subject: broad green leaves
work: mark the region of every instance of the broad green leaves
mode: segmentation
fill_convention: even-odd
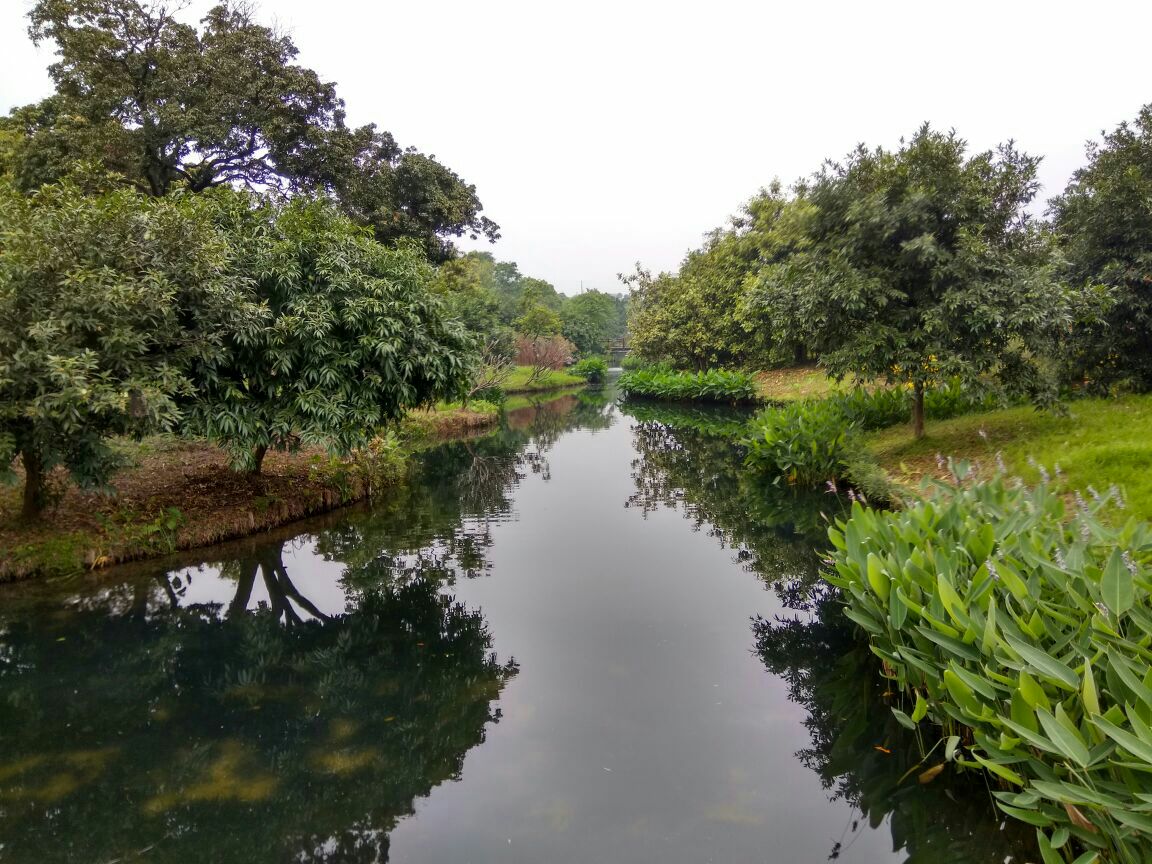
[[[960,764],[984,769],[1018,791],[994,793],[1008,815],[1042,828],[1044,860],[1067,862],[1075,858],[1142,862],[1152,848],[1152,797],[1142,792],[1152,768],[1152,617],[1149,613],[1152,526],[1133,519],[1118,529],[1098,516],[1109,500],[1081,504],[1070,520],[1061,498],[1046,487],[1015,488],[998,478],[988,482],[937,484],[930,497],[898,512],[880,512],[858,505],[831,532],[835,571],[826,577],[844,593],[847,615],[868,633],[873,651],[886,661],[884,674],[915,703],[910,716],[902,710],[897,719],[906,725],[925,720],[941,725],[950,743],[961,733],[969,741]],[[900,610],[894,610],[889,598],[901,597]]]

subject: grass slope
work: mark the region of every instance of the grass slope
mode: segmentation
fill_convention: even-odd
[[[1067,404],[1067,415],[1043,412],[1027,406],[970,415],[928,424],[925,437],[915,442],[907,426],[893,427],[868,436],[867,445],[896,481],[914,485],[925,474],[937,475],[936,454],[980,461],[985,471],[993,470],[997,452],[1001,453],[1009,471],[1032,483],[1039,478],[1039,470],[1030,464],[1030,458],[1052,473],[1059,464],[1067,491],[1084,491],[1090,485],[1102,492],[1115,483],[1125,492],[1131,514],[1152,520],[1152,395],[1106,399],[1082,399]]]
[[[564,371],[547,371],[538,380],[529,382],[533,367],[527,366],[517,366],[513,373],[503,386],[504,391],[509,394],[550,390],[585,384],[585,380],[581,377]]]

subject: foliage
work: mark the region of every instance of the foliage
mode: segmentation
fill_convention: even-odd
[[[632,351],[621,358],[620,365],[623,370],[633,371],[648,368],[653,364],[638,353]]]
[[[629,397],[657,399],[672,401],[696,401],[735,404],[747,404],[757,402],[758,394],[754,379],[745,373],[717,369],[694,373],[643,369],[622,374],[617,382],[619,389]]]
[[[528,380],[523,384],[534,384],[571,363],[576,349],[569,341],[559,334],[530,336],[521,334],[516,337],[516,366],[526,367],[531,370]]]
[[[977,861],[1017,862],[1034,861],[1037,851],[1032,827],[1019,823],[1006,823],[997,818],[982,777],[972,772],[953,771],[937,775],[927,783],[917,782],[924,769],[921,741],[915,732],[900,725],[890,708],[886,682],[875,674],[875,656],[860,642],[843,613],[839,592],[826,585],[817,585],[802,593],[780,592],[791,613],[753,620],[757,651],[769,671],[787,682],[789,699],[804,708],[811,745],[797,752],[796,757],[816,774],[831,797],[842,799],[860,808],[863,822],[875,826],[889,824],[894,850],[903,851],[907,864],[970,864]],[[852,839],[836,841],[828,860],[838,860],[852,846]]]
[[[106,443],[110,435],[141,434],[174,426],[181,417],[177,402],[194,392],[186,371],[193,364],[207,368],[224,361],[226,332],[248,340],[260,321],[260,311],[245,293],[232,265],[230,246],[213,225],[210,202],[185,196],[149,201],[128,190],[88,196],[70,184],[43,188],[27,197],[0,181],[0,452],[0,472],[9,470],[15,455],[21,454],[25,476],[24,516],[36,517],[44,504],[44,475],[57,465],[67,468],[76,482],[88,487],[105,485],[117,459]]]
[[[601,384],[606,380],[608,372],[608,364],[605,358],[598,356],[584,358],[568,368],[570,374],[582,377],[590,384]]]
[[[1067,412],[1036,411],[1031,405],[963,416],[936,424],[929,434],[917,443],[896,430],[869,435],[864,444],[893,475],[910,474],[914,486],[921,474],[937,472],[937,454],[945,454],[993,466],[1000,457],[1010,470],[1032,483],[1043,478],[1042,467],[1047,465],[1057,489],[1071,494],[1074,489],[1106,489],[1114,484],[1123,489],[1130,513],[1152,520],[1152,476],[1147,469],[1152,462],[1152,444],[1147,431],[1152,421],[1152,395],[1105,399],[1083,398],[1069,403]]]
[[[749,426],[747,465],[758,471],[775,476],[776,483],[783,479],[789,485],[814,487],[843,476],[845,464],[850,454],[858,450],[857,423],[848,418],[838,405],[828,399],[789,404],[762,412]]]
[[[786,198],[778,183],[760,192],[728,226],[710,232],[703,247],[688,254],[676,274],[653,274],[640,267],[623,281],[631,288],[630,339],[633,350],[650,361],[667,361],[681,368],[702,369],[716,366],[762,368],[782,356],[792,359],[799,347],[794,339],[777,334],[775,343],[764,311],[748,303],[744,283],[762,267],[788,254],[795,232],[792,227],[799,204]]]
[[[163,195],[180,185],[195,192],[223,184],[329,194],[359,223],[371,227],[380,241],[415,237],[434,260],[451,255],[450,237],[467,236],[497,238],[499,227],[483,216],[475,189],[432,157],[399,146],[390,134],[371,125],[349,128],[335,86],[295,62],[298,51],[290,38],[256,22],[246,4],[227,3],[210,8],[199,27],[181,22],[172,6],[124,0],[41,0],[30,10],[30,34],[36,42],[51,41],[59,58],[49,69],[57,92],[45,102],[16,111],[8,124],[24,137],[12,154],[12,174],[26,190],[59,179],[77,162],[94,160],[152,195]]]
[[[1099,322],[1082,322],[1065,359],[1075,378],[1100,388],[1122,381],[1144,391],[1152,388],[1152,205],[1152,105],[1144,106],[1133,123],[1124,122],[1098,142],[1088,144],[1088,164],[1075,172],[1063,194],[1051,201],[1051,213],[1068,262],[1068,277],[1078,282],[1103,284],[1109,289],[1115,301]]]
[[[406,469],[408,456],[396,432],[390,430],[386,433],[376,435],[362,445],[353,449],[344,457],[330,456],[326,461],[316,456],[312,469],[314,473],[323,475],[328,484],[334,486],[343,500],[353,500],[361,496],[372,499],[385,489],[393,486],[403,478]]]
[[[916,436],[923,433],[923,392],[929,385],[958,377],[971,385],[992,377],[1011,390],[1041,393],[1048,382],[1039,357],[1080,314],[1081,295],[1058,284],[1052,269],[1049,243],[1032,225],[1026,208],[1036,192],[1036,160],[1005,144],[997,150],[966,156],[966,143],[954,133],[941,134],[923,126],[895,152],[859,147],[841,163],[830,163],[798,192],[808,205],[802,221],[803,241],[790,256],[760,271],[755,286],[756,303],[769,314],[777,337],[799,334],[833,375],[913,384],[913,423]]]
[[[594,355],[604,353],[610,340],[616,335],[618,319],[617,299],[603,292],[590,290],[566,299],[560,313],[562,334],[572,342],[581,355]]]
[[[831,533],[835,571],[825,578],[844,593],[847,615],[864,629],[892,684],[904,697],[894,714],[911,729],[925,719],[943,728],[945,738],[930,761],[989,771],[999,806],[1009,815],[1038,827],[1041,851],[1047,861],[1072,860],[1081,850],[1128,863],[1146,860],[1152,837],[1143,779],[1152,768],[1152,697],[1146,668],[1152,637],[1149,595],[1152,590],[1152,525],[1133,518],[1117,529],[1101,518],[1113,495],[1090,504],[1078,497],[1073,513],[1046,483],[1033,488],[1008,484],[1002,475],[988,482],[964,483],[967,466],[956,466],[954,482],[935,485],[930,496],[899,512],[882,512],[856,505]]]
[[[227,360],[198,366],[196,379],[199,395],[188,411],[192,428],[225,445],[235,465],[257,471],[267,448],[290,449],[301,443],[321,445],[342,454],[368,442],[378,429],[401,418],[406,410],[459,395],[469,379],[472,344],[457,323],[446,319],[441,301],[427,289],[433,272],[421,252],[409,245],[387,249],[325,202],[296,198],[284,205],[239,203],[222,216],[240,254],[235,266],[251,279],[255,297],[269,309],[271,324],[253,336],[229,339]]]
[[[826,398],[839,409],[850,422],[865,430],[874,430],[896,425],[907,421],[914,392],[906,388],[882,388],[868,389],[857,387],[850,391],[833,394]],[[993,393],[975,393],[965,388],[960,380],[955,379],[926,389],[924,396],[924,414],[929,419],[942,420],[968,413],[990,410],[998,406],[998,401]]]

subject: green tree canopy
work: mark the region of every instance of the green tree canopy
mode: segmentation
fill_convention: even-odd
[[[498,237],[498,226],[482,215],[475,189],[432,157],[399,146],[390,134],[371,125],[349,128],[334,84],[295,62],[297,50],[291,39],[255,22],[248,6],[230,2],[211,8],[198,27],[180,20],[176,7],[128,0],[40,0],[29,13],[32,39],[53,41],[59,59],[49,67],[58,92],[44,102],[15,111],[5,124],[22,132],[23,140],[11,156],[9,170],[25,189],[61,178],[76,161],[99,162],[149,194],[161,196],[179,185],[197,192],[220,184],[326,193],[339,201],[345,212],[361,224],[371,226],[380,241],[417,237],[434,260],[451,255],[451,236]]]
[[[236,269],[246,277],[254,300],[264,305],[271,317],[269,325],[255,334],[241,333],[227,340],[228,353],[222,361],[199,364],[196,369],[197,398],[188,408],[192,427],[227,446],[236,465],[258,471],[267,448],[289,448],[298,443],[315,443],[343,453],[362,443],[384,425],[400,418],[406,410],[456,395],[466,383],[473,344],[459,324],[446,316],[442,301],[428,289],[434,272],[421,251],[410,244],[386,248],[323,200],[293,199],[283,205],[234,198],[222,221],[237,249]]]
[[[616,328],[618,312],[616,299],[610,295],[596,290],[589,290],[569,298],[563,305],[561,312],[562,334],[574,344],[579,352],[586,355],[603,353]]]
[[[190,396],[194,388],[186,373],[192,363],[207,367],[224,362],[226,332],[236,341],[251,340],[262,321],[262,310],[254,303],[232,267],[230,245],[213,224],[214,202],[188,195],[148,200],[129,190],[86,196],[74,185],[47,186],[29,197],[0,181],[0,443],[0,469],[8,471],[18,453],[25,469],[24,517],[37,517],[45,503],[45,473],[63,465],[82,486],[105,485],[116,460],[106,441],[112,435],[141,434],[173,426],[181,418],[177,400]]]
[[[1054,279],[1048,245],[1025,210],[1037,190],[1036,160],[1010,144],[968,157],[966,143],[953,132],[939,133],[924,125],[895,152],[859,147],[841,163],[830,163],[798,192],[807,203],[800,249],[759,274],[754,299],[771,318],[777,339],[799,333],[815,350],[832,375],[906,383],[914,388],[913,426],[917,437],[923,433],[923,391],[934,383],[958,376],[973,386],[994,378],[1008,387],[1036,390],[1044,380],[1039,355],[1078,314],[1073,295]]]
[[[1077,377],[1104,385],[1124,380],[1141,390],[1152,389],[1152,105],[1144,106],[1133,123],[1124,123],[1088,146],[1088,164],[1075,172],[1064,194],[1051,201],[1051,212],[1069,264],[1069,277],[1076,282],[1103,284],[1111,289],[1115,302],[1100,322],[1080,328],[1074,351],[1068,355]]]
[[[803,206],[784,195],[779,184],[774,184],[756,195],[728,225],[708,233],[704,246],[688,253],[676,274],[653,274],[641,268],[625,280],[633,289],[629,334],[633,350],[649,360],[666,361],[683,368],[703,369],[716,366],[761,368],[799,353],[792,334],[781,334],[774,343],[764,310],[748,303],[745,283],[765,264],[778,260],[790,253],[795,237],[796,211]]]

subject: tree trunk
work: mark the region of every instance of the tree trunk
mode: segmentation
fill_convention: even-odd
[[[914,384],[914,395],[912,415],[913,434],[915,439],[921,439],[924,435],[924,382],[918,379]]]
[[[21,456],[25,474],[25,479],[23,499],[22,518],[27,521],[37,520],[41,515],[45,504],[43,463],[40,453],[30,446],[22,449]]]
[[[251,476],[260,476],[262,472],[262,465],[268,449],[268,445],[260,445],[254,448],[252,466],[247,473]]]
[[[797,343],[794,347],[794,361],[795,365],[805,365],[808,361],[807,347],[802,343]]]

